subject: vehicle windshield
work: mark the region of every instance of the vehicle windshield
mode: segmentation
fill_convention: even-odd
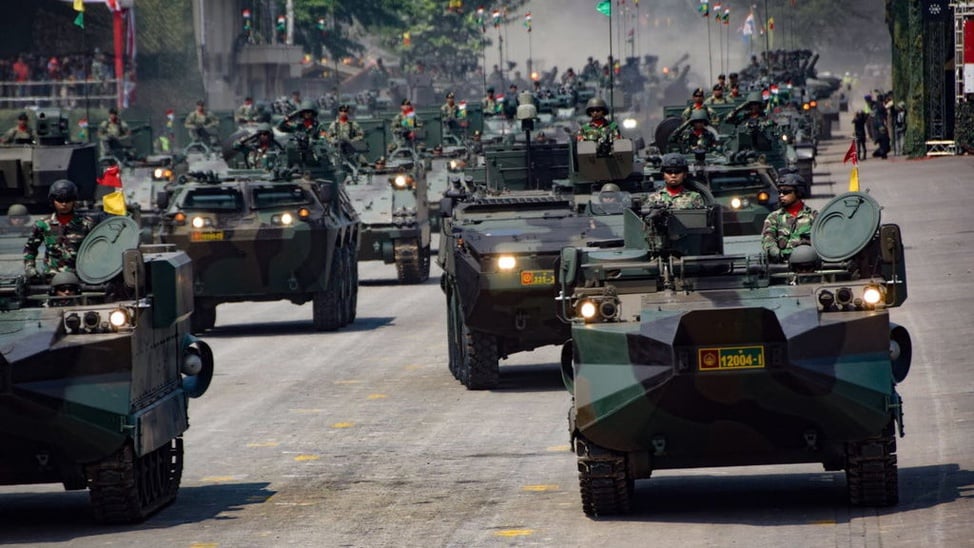
[[[241,194],[236,188],[217,187],[213,188],[195,188],[188,191],[185,195],[180,205],[182,209],[194,211],[229,212],[242,211],[244,202]]]
[[[12,217],[0,216],[0,277],[7,277],[20,275],[24,273],[24,265],[23,254],[24,246],[32,230],[34,222],[38,217],[22,216]],[[39,258],[43,256],[43,247],[39,254]]]
[[[740,171],[742,172],[720,173],[711,173],[709,177],[709,182],[711,191],[715,196],[730,193],[737,193],[744,190],[763,189],[769,186],[757,171]]]
[[[304,189],[297,185],[276,185],[269,187],[257,187],[252,190],[253,201],[255,209],[265,209],[300,206],[311,205],[312,203],[310,196]]]

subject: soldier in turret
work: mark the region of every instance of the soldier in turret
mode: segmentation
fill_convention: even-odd
[[[706,112],[709,119],[714,120],[716,117],[716,112],[705,103],[704,92],[702,88],[696,88],[693,93],[692,97],[693,101],[692,104],[685,108],[681,115],[684,122],[688,121],[690,119],[690,115],[696,110],[702,110]]]
[[[689,167],[684,156],[677,153],[668,153],[663,156],[661,166],[665,186],[648,197],[646,207],[663,207],[673,209],[696,209],[705,208],[706,204],[701,194],[684,186],[689,172]]]
[[[243,125],[257,121],[257,112],[252,97],[248,96],[238,108],[235,113],[235,120],[238,125]]]
[[[701,110],[697,110],[692,113],[688,122],[683,125],[677,136],[677,140],[684,152],[689,152],[698,148],[709,150],[716,146],[719,136],[715,130],[710,125],[710,121],[705,111]]]
[[[409,99],[403,99],[400,112],[392,119],[392,132],[396,145],[403,146],[412,142],[415,138],[415,130],[422,125]]]
[[[455,101],[455,96],[453,92],[449,92],[446,96],[446,101],[440,108],[442,126],[444,135],[455,133],[459,127],[459,107]]]
[[[33,144],[36,140],[36,136],[33,129],[28,125],[29,117],[25,112],[18,115],[16,125],[8,130],[4,135],[2,141],[5,144]]]
[[[41,274],[51,274],[64,271],[74,271],[76,266],[75,262],[81,243],[94,226],[94,220],[76,212],[75,206],[78,196],[77,186],[71,181],[62,179],[52,183],[49,189],[49,200],[55,211],[50,217],[36,221],[33,230],[24,247],[24,256],[25,274],[29,279]],[[38,271],[36,261],[39,250],[43,244],[46,253],[43,259],[44,271]]]
[[[766,107],[761,92],[755,91],[748,94],[746,102],[727,114],[726,121],[732,124],[737,125],[751,121],[763,122],[767,120],[765,111]]]
[[[601,143],[611,143],[613,140],[621,138],[621,133],[615,122],[611,122],[606,119],[608,112],[608,107],[604,99],[597,97],[592,97],[587,103],[586,108],[586,112],[590,117],[590,121],[580,127],[576,135],[577,141],[595,141]]]
[[[778,183],[780,208],[767,216],[762,232],[762,247],[771,263],[786,263],[795,247],[802,244],[810,244],[812,224],[817,215],[817,211],[808,206],[804,201],[807,186],[805,180],[796,173],[784,174]]]
[[[185,118],[184,127],[188,130],[192,140],[207,143],[215,142],[217,137],[215,131],[219,124],[219,120],[211,113],[207,112],[204,101],[201,100],[196,102],[196,109]]]
[[[113,155],[121,159],[123,155],[123,141],[132,135],[128,126],[124,121],[120,119],[117,108],[113,107],[109,109],[109,118],[101,123],[98,128],[97,133],[99,140],[101,156],[106,156]]]

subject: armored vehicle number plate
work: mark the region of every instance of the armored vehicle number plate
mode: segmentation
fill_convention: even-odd
[[[554,285],[555,281],[554,270],[527,270],[520,273],[520,281],[522,286]]]
[[[224,231],[210,231],[208,232],[191,232],[190,237],[191,241],[196,242],[219,241],[224,240]]]
[[[701,348],[698,352],[699,371],[709,371],[764,368],[765,364],[764,346],[743,346],[736,347]]]

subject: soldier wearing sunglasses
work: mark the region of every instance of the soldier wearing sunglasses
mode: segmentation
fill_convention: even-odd
[[[778,183],[779,195],[779,209],[770,213],[765,220],[762,233],[762,247],[771,263],[787,263],[795,246],[810,244],[811,226],[818,212],[804,203],[807,185],[804,179],[798,174],[790,173],[782,176]]]

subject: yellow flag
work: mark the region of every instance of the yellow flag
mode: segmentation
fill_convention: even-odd
[[[124,194],[120,191],[116,191],[103,196],[103,209],[108,214],[121,216],[126,215],[126,208]]]
[[[858,192],[860,188],[859,179],[858,166],[854,166],[851,171],[848,190],[851,192]]]
[[[84,4],[84,0],[74,0],[73,3],[73,7],[74,11],[80,12],[84,12],[85,11]]]

